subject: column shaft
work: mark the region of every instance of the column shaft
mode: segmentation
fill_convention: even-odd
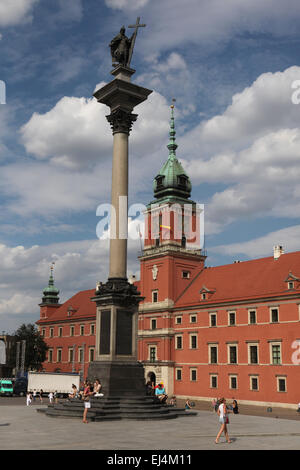
[[[110,265],[109,278],[127,278],[127,243],[128,221],[128,134],[120,132],[114,134],[113,145],[112,180],[111,203],[115,210],[115,218],[111,216],[111,231],[115,238],[111,236],[110,243]]]

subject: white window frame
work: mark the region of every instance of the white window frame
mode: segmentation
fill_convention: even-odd
[[[270,361],[270,365],[281,365],[282,363],[282,350],[281,341],[270,341],[269,343]],[[278,363],[273,362],[273,350],[272,352],[273,346],[279,346],[280,348],[280,362]]]
[[[277,392],[280,393],[287,393],[287,377],[285,376],[278,376],[276,377],[277,385]],[[283,391],[282,392],[279,388],[279,380],[284,380],[285,384],[285,390]]]
[[[250,384],[250,390],[255,392],[258,391],[259,391],[259,376],[254,374],[252,376],[251,374],[249,378]],[[256,379],[257,381],[257,389],[253,388],[252,379]]]
[[[179,368],[175,368],[175,379],[176,381],[180,381],[181,383],[182,379],[182,375],[183,376],[182,372],[182,368],[178,367]],[[181,378],[178,378],[178,372],[180,372]]]
[[[198,369],[194,367],[191,367],[190,370],[190,381],[193,382],[197,382],[198,380]],[[196,377],[194,380],[192,377],[192,373],[194,372],[196,373]]]
[[[95,348],[93,347],[89,347],[89,362],[91,362],[95,360]],[[93,351],[93,360],[91,357]]]
[[[49,332],[49,338],[53,338],[54,336],[54,327],[50,327]]]
[[[75,335],[75,325],[70,325],[70,337],[74,337]]]
[[[53,348],[50,348],[48,351],[48,363],[52,363],[54,362],[53,359]]]
[[[228,364],[232,365],[237,364],[238,364],[238,344],[236,343],[229,343],[227,344],[228,360]],[[236,362],[230,362],[230,347],[235,347],[236,349]]]
[[[90,335],[95,335],[95,324],[93,323],[91,324],[90,325]]]
[[[259,343],[257,342],[251,342],[249,343],[248,344],[248,365],[258,365],[259,363]],[[253,346],[257,347],[257,361],[256,363],[252,363],[251,360],[251,354],[250,349],[252,345],[253,348]]]
[[[158,291],[159,293],[158,289],[154,289],[156,290],[152,290],[152,303],[158,303],[159,300],[158,299]],[[157,297],[157,300],[155,301],[154,302],[154,297],[155,293]]]
[[[218,348],[218,344],[216,343],[212,344],[207,345],[209,346],[209,364],[218,364],[219,353]],[[217,356],[217,360],[216,362],[212,362],[211,359],[211,348],[213,348],[213,347],[217,349],[217,353],[216,351]]]
[[[234,310],[230,311],[228,311],[228,326],[236,326],[236,311]],[[230,315],[231,315],[234,314],[234,324],[231,324],[230,321]]]
[[[175,350],[182,350],[183,348],[183,335],[181,334],[176,334],[175,337]],[[181,347],[178,347],[177,338],[181,338]]]
[[[190,323],[194,324],[197,323],[197,314],[190,314]],[[192,321],[192,318],[195,318],[195,321]]]
[[[249,309],[248,310],[248,324],[251,325],[257,324],[257,310],[255,308],[251,308]],[[251,315],[249,315],[253,312],[255,312],[255,321],[253,324],[251,321]]]
[[[232,390],[238,390],[238,375],[236,374],[229,374],[229,389]],[[232,379],[235,379],[236,381],[236,387],[232,387]]]
[[[218,374],[210,374],[210,388],[213,389],[217,389],[218,387]],[[214,377],[216,380],[216,386],[214,387],[212,383],[213,379]]]
[[[157,353],[157,345],[150,344],[149,346],[148,344],[148,361],[152,363],[157,361],[158,360]],[[153,362],[151,359],[151,349],[154,349],[155,351],[155,358]]]
[[[270,323],[275,324],[279,323],[279,307],[277,306],[272,306],[274,307],[269,307],[270,317]],[[277,318],[278,318],[276,322],[272,321],[272,310],[277,310]]]
[[[217,312],[210,312],[209,315],[209,326],[213,328],[217,327]],[[211,317],[214,316],[215,316],[216,323],[215,327],[213,324],[212,326],[212,322]]]
[[[62,361],[62,355],[63,349],[61,348],[57,348],[57,358],[56,362],[59,363],[63,362]],[[59,352],[61,356],[60,361],[59,359]]]
[[[80,326],[80,336],[84,336],[85,332],[85,326],[86,325],[82,324]]]
[[[198,349],[198,334],[196,333],[189,333],[189,348],[190,350],[194,350]],[[196,337],[196,347],[192,347],[192,337]]]
[[[181,325],[182,323],[182,315],[177,315],[175,318],[175,323],[176,325],[179,324]]]

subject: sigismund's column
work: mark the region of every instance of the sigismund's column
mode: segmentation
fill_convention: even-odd
[[[134,285],[129,283],[127,279],[127,242],[128,220],[128,144],[129,136],[133,123],[137,120],[137,115],[132,113],[135,107],[147,99],[152,91],[131,83],[131,76],[136,72],[126,64],[121,63],[116,66],[111,73],[115,78],[93,95],[99,102],[106,105],[111,109],[107,119],[111,126],[113,135],[113,151],[112,174],[111,204],[114,209],[111,219],[110,260],[108,281],[104,284],[99,284],[92,300],[96,302],[97,308],[95,361],[90,365],[88,374],[90,378],[98,377],[102,384],[105,395],[121,396],[139,393],[145,393],[143,366],[137,360],[137,324],[138,306],[142,298]]]

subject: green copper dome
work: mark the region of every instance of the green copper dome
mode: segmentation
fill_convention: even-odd
[[[170,136],[170,141],[167,147],[169,150],[169,156],[166,162],[161,169],[159,173],[155,178],[153,183],[154,197],[159,198],[170,196],[178,196],[184,198],[189,198],[191,194],[192,185],[190,180],[176,156],[176,152],[177,146],[175,137],[176,135],[174,119],[174,107],[172,104],[171,109]]]
[[[53,268],[51,265],[51,270],[48,285],[43,291],[43,297],[42,302],[45,303],[50,303],[55,304],[53,303],[58,303],[59,299],[58,294],[59,296],[59,289],[55,287],[54,283],[53,272]]]

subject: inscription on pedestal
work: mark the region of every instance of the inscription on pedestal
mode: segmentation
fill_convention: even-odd
[[[118,309],[117,311],[116,332],[116,355],[132,355],[132,314],[126,311]]]
[[[109,354],[110,354],[110,347],[111,325],[111,311],[109,310],[104,310],[102,311],[101,312],[101,316],[100,337],[100,345],[99,349],[100,355]]]

